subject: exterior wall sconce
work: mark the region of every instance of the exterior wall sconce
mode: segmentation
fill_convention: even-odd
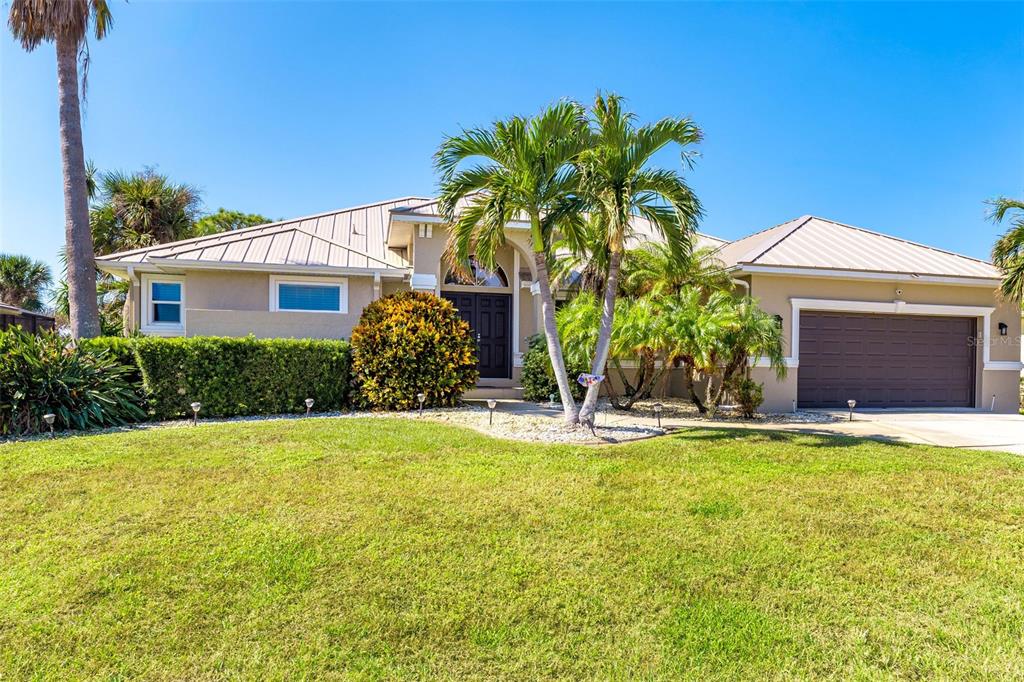
[[[777,324],[781,327],[783,323],[783,320],[782,315],[778,314],[774,314],[773,317]]]
[[[1007,336],[1008,332],[1008,325],[1004,322],[1000,322],[998,325],[999,336]]]

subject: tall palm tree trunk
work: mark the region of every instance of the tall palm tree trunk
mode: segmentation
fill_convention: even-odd
[[[621,251],[616,250],[610,254],[607,280],[605,284],[601,321],[595,353],[591,370],[593,374],[603,374],[608,360],[612,329],[614,321],[615,307],[621,259]],[[593,423],[598,399],[601,387],[601,383],[595,383],[588,387],[586,395],[580,411],[580,421],[587,423]]]
[[[545,335],[549,354],[562,402],[565,419],[568,424],[576,424],[578,420],[578,413],[572,394],[559,339],[557,326],[555,318],[555,309],[545,254],[539,251],[534,254],[542,305],[542,316]]]
[[[78,44],[74,41],[59,34],[56,41],[58,80],[60,133],[65,206],[65,223],[71,334],[76,338],[90,338],[100,335],[93,245],[89,222],[86,175],[78,91],[79,83],[77,69]]]

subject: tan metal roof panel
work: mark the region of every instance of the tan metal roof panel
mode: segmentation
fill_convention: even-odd
[[[717,254],[728,265],[742,265],[863,271],[976,278],[999,278],[999,272],[994,266],[984,261],[872,231],[812,216],[804,216],[723,246]]]

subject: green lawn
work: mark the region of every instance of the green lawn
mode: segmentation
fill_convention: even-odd
[[[543,446],[494,440],[467,430],[409,420],[349,419],[245,423],[156,430],[0,446],[0,679],[85,677],[173,679],[266,678],[753,678],[1024,678],[1024,461],[1013,456],[805,436],[704,430],[619,447]]]

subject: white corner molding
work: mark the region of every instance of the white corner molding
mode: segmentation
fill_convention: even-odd
[[[438,278],[435,274],[423,273],[412,273],[410,280],[410,286],[413,291],[427,291],[434,292],[437,288]]]
[[[1016,361],[986,361],[984,364],[983,369],[987,371],[1010,371],[1019,372],[1024,371],[1024,362]]]
[[[873,313],[882,314],[969,317],[983,318],[979,328],[982,341],[983,368],[988,370],[993,363],[990,360],[990,346],[987,340],[991,324],[991,315],[996,308],[989,306],[974,306],[908,303],[900,300],[887,301],[868,301],[798,298],[791,298],[792,315],[791,324],[791,359],[797,367],[799,360],[799,335],[801,310]]]

